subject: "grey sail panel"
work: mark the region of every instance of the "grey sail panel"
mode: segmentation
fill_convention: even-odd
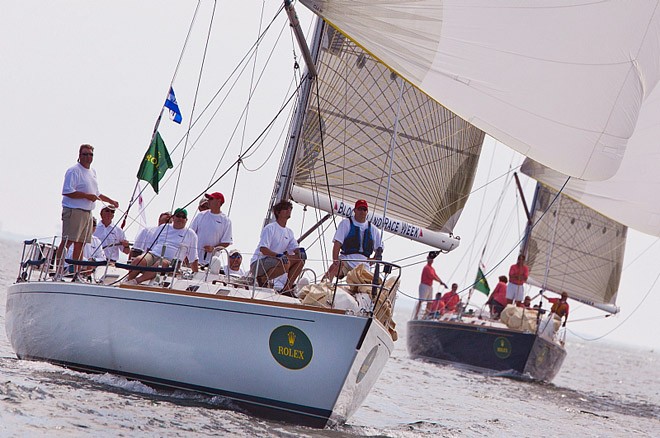
[[[375,211],[382,211],[386,194],[390,149],[395,129],[395,148],[387,213],[411,224],[434,231],[451,233],[470,192],[485,133],[448,110],[408,83],[399,79],[390,69],[371,57],[341,34],[325,26],[318,62],[318,86],[313,86],[306,113],[295,166],[294,186],[314,192],[321,197],[347,200],[366,199]],[[400,110],[397,122],[399,99]]]
[[[591,305],[615,305],[621,275],[627,232],[627,227],[564,195],[557,196],[557,191],[539,183],[531,221],[535,225],[528,237],[527,258],[530,271],[530,283],[558,293],[566,291],[570,297]]]

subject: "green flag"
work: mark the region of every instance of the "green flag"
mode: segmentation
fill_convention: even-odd
[[[480,267],[478,270],[477,278],[476,279],[473,288],[489,296],[490,288],[485,277]]]
[[[156,193],[160,192],[158,184],[167,170],[174,167],[165,144],[158,131],[156,134],[143,159],[137,174],[138,179],[149,182]]]

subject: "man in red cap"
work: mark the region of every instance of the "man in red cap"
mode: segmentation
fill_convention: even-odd
[[[368,212],[368,204],[366,200],[361,199],[356,201],[353,213],[354,217],[345,218],[339,225],[333,239],[334,243],[333,250],[333,264],[329,270],[328,277],[333,278],[335,274],[342,278],[351,270],[370,259],[371,256],[374,252],[381,253],[383,248],[380,231],[374,226],[366,220]]]
[[[209,265],[213,254],[216,249],[225,248],[233,243],[231,221],[225,214],[221,212],[221,206],[225,203],[224,196],[219,192],[214,192],[203,196],[208,200],[209,210],[200,213],[195,216],[190,227],[198,235],[198,255],[200,265]]]

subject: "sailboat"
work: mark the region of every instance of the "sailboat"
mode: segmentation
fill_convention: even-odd
[[[571,299],[612,314],[620,311],[615,304],[621,274],[627,231],[627,227],[614,221],[547,186],[537,184],[529,226],[520,251],[525,254],[529,271],[528,285],[538,287],[543,298],[554,298],[565,291]],[[550,382],[560,370],[567,353],[565,347],[566,329],[560,327],[561,320],[541,298],[536,307],[509,305],[498,315],[492,315],[490,311],[483,309],[467,312],[448,313],[436,318],[419,314],[408,323],[408,350],[410,355],[477,371],[485,374],[525,378]]]
[[[391,353],[397,336],[392,315],[401,270],[394,263],[376,262],[371,280],[362,284],[326,283],[331,292],[321,298],[292,297],[222,274],[163,269],[152,283],[141,285],[119,283],[125,265],[87,265],[97,269],[98,282],[56,281],[51,268],[55,243],[35,240],[26,241],[16,283],[8,287],[5,324],[8,337],[18,358],[44,361],[88,372],[108,372],[158,386],[195,391],[225,397],[238,408],[268,418],[316,427],[340,424],[353,414],[372,388]],[[287,198],[341,216],[351,216],[354,199],[366,199],[371,207],[369,220],[380,229],[450,251],[460,243],[451,232],[464,204],[485,135],[413,87],[334,28],[319,20],[308,57],[308,68],[289,133],[271,203]],[[356,287],[362,292],[360,303],[351,297]],[[289,8],[289,15],[295,25],[295,14]]]

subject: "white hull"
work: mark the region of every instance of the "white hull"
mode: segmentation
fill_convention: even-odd
[[[8,337],[18,357],[47,361],[86,370],[116,373],[150,383],[220,395],[230,398],[241,407],[267,417],[319,427],[345,421],[359,406],[368,393],[384,366],[393,348],[392,338],[378,321],[304,306],[215,296],[196,293],[58,282],[27,282],[10,285],[7,296],[6,327]],[[290,332],[297,336],[292,345],[286,338]],[[277,343],[278,335],[284,335],[284,342]]]

